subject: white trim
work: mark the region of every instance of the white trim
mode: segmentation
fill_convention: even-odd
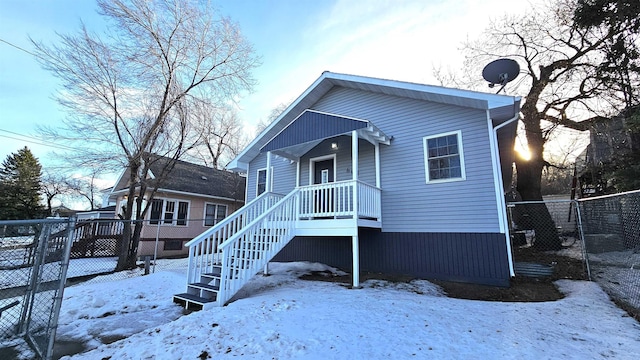
[[[313,185],[314,173],[314,171],[313,166],[315,162],[331,159],[333,159],[334,180],[332,181],[336,182],[337,180],[337,167],[336,154],[329,154],[331,155],[327,155],[311,158],[309,160],[309,185]]]
[[[492,162],[496,200],[500,230],[505,236],[506,245],[510,276],[515,276],[514,262],[513,260],[507,214],[505,194],[500,157],[497,131],[501,128],[519,119],[519,113],[512,118],[494,127],[490,115],[490,111],[487,110],[487,124],[489,130],[490,146]]]
[[[272,192],[273,190],[273,165],[271,168],[271,180],[269,183],[268,180],[265,184],[265,192]],[[261,167],[263,168],[258,168],[256,171],[256,180],[255,197],[259,196],[258,191],[258,184],[259,175],[258,177],[259,172],[264,170],[264,171],[268,173],[267,171],[267,167]],[[270,183],[271,188],[269,190],[266,186]]]
[[[255,137],[253,141],[245,147],[243,151],[239,154],[229,163],[227,167],[232,169],[239,168],[242,162],[238,160],[245,156],[246,153],[248,152],[261,141],[263,137],[283,119],[293,109],[313,91],[324,80],[326,76],[325,74],[330,74],[327,72],[325,72],[317,79],[299,96],[269,125],[259,134]]]
[[[423,146],[423,154],[425,173],[425,179],[427,184],[444,183],[449,182],[462,181],[466,181],[466,173],[465,166],[463,144],[462,131],[460,130],[426,136],[422,138]],[[429,176],[428,153],[428,140],[442,137],[449,136],[452,135],[457,135],[458,147],[458,154],[460,162],[461,172],[461,176],[459,177],[443,179],[430,180]]]
[[[210,199],[227,201],[234,202],[244,202],[244,199],[236,199],[203,194],[193,193],[174,190],[163,189],[161,188],[156,190],[156,194],[166,194],[179,195],[190,196],[200,198],[205,198]],[[117,196],[120,195],[127,195],[129,189],[123,189],[113,193]],[[150,192],[154,189],[150,189],[146,192]],[[136,191],[138,188],[136,186]]]
[[[423,84],[402,81],[368,77],[347,74],[324,72],[319,80],[325,77],[331,79],[346,81],[353,83],[359,83],[382,87],[393,88],[405,90],[459,98],[476,100],[481,102],[476,104],[468,104],[467,107],[478,108],[485,110],[503,106],[512,105],[519,97],[474,91]],[[440,103],[447,103],[443,98]],[[479,106],[483,103],[484,106]]]
[[[299,187],[300,185],[300,181],[301,173],[300,175],[301,169],[301,159],[298,159],[296,163],[296,187]]]
[[[114,185],[111,189],[108,196],[107,195],[107,200],[108,202],[112,195],[115,195],[116,197],[115,201],[118,201],[117,200],[119,193],[126,193],[128,190],[128,188],[124,188],[121,190],[114,191],[122,179],[125,173],[129,168],[127,167],[122,171],[120,175],[117,179]]]
[[[424,100],[485,110],[514,104],[520,101],[521,97],[517,97],[435,86],[399,81],[336,73],[325,71],[266,128],[257,136],[253,140],[238,156],[232,160],[228,166],[229,169],[246,169],[251,159],[245,159],[246,156],[256,157],[259,153],[255,147],[266,144],[264,138],[272,129],[287,125],[279,123],[284,119],[289,117],[289,113],[298,107],[311,95],[315,97],[323,96],[335,85],[344,86],[382,93],[405,97],[412,97],[411,92],[426,94]]]
[[[270,192],[268,191],[272,191],[273,187],[273,172],[272,159],[272,155],[270,151],[268,151],[266,155],[266,166],[265,187],[265,191]]]
[[[203,227],[211,226],[215,226],[217,223],[213,225],[206,225],[207,205],[212,205],[216,206],[214,217],[214,223],[216,218],[218,206],[225,206],[226,210],[223,219],[227,217],[229,214],[229,205],[220,203],[205,202],[203,208],[203,221],[202,223]]]

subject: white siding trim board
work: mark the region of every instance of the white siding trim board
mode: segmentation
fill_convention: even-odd
[[[504,188],[501,163],[500,162],[499,145],[497,139],[497,131],[501,128],[518,119],[520,114],[516,114],[513,118],[493,127],[493,122],[490,115],[490,111],[487,111],[487,121],[491,146],[493,172],[494,174],[494,185],[496,193],[496,202],[498,209],[498,215],[500,228],[500,232],[505,234],[505,238],[510,276],[515,276],[515,272],[514,267],[509,230],[507,224],[508,220],[504,194],[505,193]]]

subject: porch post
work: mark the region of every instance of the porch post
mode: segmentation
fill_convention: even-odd
[[[352,178],[353,180],[357,180],[358,176],[357,177],[358,171],[358,138],[357,131],[353,130],[355,131],[352,131]]]
[[[354,181],[353,192],[353,217],[357,222],[358,214],[358,184],[355,182],[358,178],[358,138],[357,131],[353,130],[351,134],[352,138],[352,180]]]
[[[380,146],[378,142],[376,142],[374,146],[375,164],[375,165],[376,187],[380,188],[381,184],[380,177]]]
[[[300,157],[297,161],[296,170],[296,187],[299,187],[300,185],[300,179],[301,161]]]
[[[352,272],[353,288],[359,288],[359,240],[357,235],[352,236],[352,257],[353,267]]]
[[[272,177],[271,170],[271,152],[269,151],[267,152],[266,167],[266,173],[265,190],[266,192],[270,192],[272,187],[271,180],[271,175]]]

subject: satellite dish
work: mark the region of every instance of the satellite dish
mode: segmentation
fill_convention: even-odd
[[[482,75],[485,80],[489,82],[489,87],[493,88],[497,84],[502,86],[497,93],[504,89],[507,83],[514,80],[519,75],[520,68],[517,62],[511,59],[504,58],[495,60],[486,65],[482,71]]]

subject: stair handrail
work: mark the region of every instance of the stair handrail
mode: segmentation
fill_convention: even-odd
[[[197,278],[200,273],[210,272],[217,261],[217,256],[220,249],[220,243],[245,227],[255,218],[277,203],[284,195],[272,192],[265,192],[260,195],[212,227],[206,230],[186,243],[184,246],[189,248],[189,258],[187,276],[187,284],[191,283]]]
[[[296,188],[270,208],[228,239],[222,243],[219,247],[222,251],[222,264],[220,286],[216,301],[222,307],[240,288],[244,284],[230,284],[231,281],[243,278],[246,282],[270,261],[286,244],[294,236],[293,232],[297,218],[297,197],[300,190]],[[255,230],[274,230],[261,226],[269,219],[267,218],[283,208],[285,210],[280,214],[280,218],[274,219],[273,222],[285,225],[285,230],[290,232],[287,234],[277,232],[282,229],[277,228],[275,234],[258,234],[272,239],[278,235],[287,235],[284,241],[274,240],[280,243],[280,248],[275,248],[263,249],[266,254],[262,257],[258,257],[246,259],[236,259],[239,261],[250,261],[253,265],[247,268],[237,269],[237,277],[234,277],[234,272],[229,269],[231,258],[234,252],[228,248],[243,238],[246,238],[247,233],[253,230],[256,236]],[[246,248],[242,249],[238,248],[237,251],[255,251],[255,249],[250,249]],[[261,243],[260,245],[266,245],[266,243]]]

